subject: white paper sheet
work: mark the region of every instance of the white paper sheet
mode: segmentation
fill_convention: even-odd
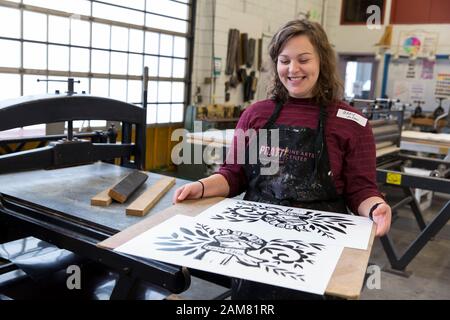
[[[299,239],[298,235],[292,239],[286,236],[286,231],[274,227],[269,233],[264,230],[253,233],[243,232],[236,228],[218,228],[198,223],[196,218],[179,215],[171,218],[122,245],[114,250],[124,253],[214,273],[270,284],[323,295],[343,249],[342,247],[316,243],[311,243]],[[243,224],[233,224],[237,227]]]
[[[282,230],[283,237],[289,237],[295,239],[299,238],[303,240],[366,250],[369,242],[373,222],[369,219],[364,217],[304,209],[281,206],[255,202],[232,199],[225,199],[196,216],[196,220],[202,223],[206,223],[225,228],[235,228],[243,231],[253,233],[256,229],[261,234],[270,234],[272,229],[277,229]]]

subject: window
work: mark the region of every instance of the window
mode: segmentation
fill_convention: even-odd
[[[0,3],[0,50],[2,57],[0,61],[0,83],[4,89],[0,95],[0,100],[25,95],[51,93],[56,91],[65,92],[68,84],[61,82],[37,82],[38,79],[47,80],[66,80],[70,76],[82,82],[75,84],[75,91],[112,98],[138,104],[142,101],[142,75],[144,66],[149,67],[148,123],[162,123],[181,122],[188,97],[188,91],[186,87],[188,83],[189,49],[192,44],[190,33],[194,0],[135,0],[131,1],[107,0],[24,0]]]
[[[385,0],[342,0],[341,20],[341,24],[366,24],[366,23],[371,13],[367,14],[367,8],[370,6],[375,5],[380,8],[381,18],[381,24],[383,24],[384,18],[385,4]]]
[[[50,16],[49,17],[49,33],[48,37],[49,42],[67,44],[69,43],[69,38],[70,20],[64,17]]]
[[[0,36],[16,38],[20,37],[20,11],[16,9],[4,8],[0,11]]]
[[[0,99],[3,100],[14,98],[15,98],[20,95],[20,79],[19,75],[13,74],[1,74],[0,72],[0,88],[2,88],[2,90],[0,90]]]
[[[378,67],[378,63],[372,55],[347,55],[339,54],[339,67],[342,79],[344,79],[345,98],[350,99],[373,99],[375,93],[373,84],[376,83],[376,71]]]
[[[9,67],[16,68],[20,67],[20,42],[16,41],[4,40],[0,39],[0,50],[2,57],[0,60],[0,67]]]

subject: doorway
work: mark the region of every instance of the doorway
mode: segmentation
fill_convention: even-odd
[[[357,99],[375,99],[375,90],[376,78],[378,66],[378,62],[373,55],[349,55],[345,54],[343,55],[339,55],[339,69],[341,77],[344,82],[344,94],[346,100]]]

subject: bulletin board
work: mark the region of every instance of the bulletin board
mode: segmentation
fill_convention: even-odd
[[[390,98],[394,99],[398,99],[402,102],[416,105],[415,100],[421,100],[425,102],[421,107],[425,111],[431,112],[437,107],[438,103],[436,97],[448,97],[442,104],[443,108],[448,111],[450,100],[450,60],[447,54],[438,56],[434,62],[427,59],[419,58],[413,60],[403,57],[394,60],[390,54],[385,55],[385,66],[383,80],[382,96],[386,95]]]

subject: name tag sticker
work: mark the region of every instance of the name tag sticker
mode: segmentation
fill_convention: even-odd
[[[365,127],[367,123],[367,119],[363,117],[356,113],[349,111],[341,109],[339,109],[337,113],[337,117],[354,121],[361,125],[361,126]]]

